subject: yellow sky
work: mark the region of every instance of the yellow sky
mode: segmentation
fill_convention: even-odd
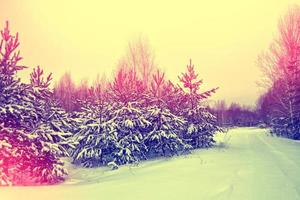
[[[47,72],[53,72],[56,81],[65,71],[70,71],[73,77],[78,81],[84,78],[94,79],[97,73],[111,74],[116,65],[118,60],[125,52],[128,42],[142,35],[147,38],[155,53],[157,63],[167,74],[170,79],[175,80],[178,74],[184,71],[190,57],[192,58],[197,70],[204,81],[206,88],[217,86],[221,87],[213,99],[224,99],[229,102],[235,101],[248,105],[254,105],[260,90],[256,84],[260,76],[256,61],[258,54],[263,50],[267,49],[276,32],[278,18],[285,13],[290,5],[300,2],[293,0],[251,0],[247,1],[229,0],[220,1],[206,0],[165,1],[161,0],[150,1],[134,0],[112,1],[90,0],[0,0],[0,22],[3,28],[5,20],[9,20],[13,31],[19,31],[21,43],[21,52],[24,58],[23,63],[33,67],[40,64]],[[30,70],[20,74],[24,77],[28,76]]]

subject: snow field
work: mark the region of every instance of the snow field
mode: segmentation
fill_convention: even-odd
[[[0,200],[26,199],[35,200],[82,200],[116,199],[145,200],[159,199],[186,200],[203,199],[208,200],[212,199],[261,200],[295,200],[300,199],[300,143],[288,139],[272,137],[267,135],[267,130],[254,128],[237,128],[229,131],[227,135],[221,134],[216,135],[217,144],[215,148],[195,150],[192,154],[164,159],[160,159],[143,162],[136,166],[132,165],[121,166],[120,169],[112,171],[107,168],[95,168],[89,169],[76,167],[68,163],[69,176],[65,183],[59,185],[36,187],[22,187],[0,188]]]

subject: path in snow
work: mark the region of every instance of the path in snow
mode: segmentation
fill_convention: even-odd
[[[186,200],[234,199],[239,200],[251,199],[256,200],[300,200],[300,142],[268,136],[265,130],[253,128],[239,128],[229,131],[230,140],[227,147],[218,147],[206,150],[197,150],[190,155],[152,161],[143,162],[138,166],[124,166],[114,172],[104,168],[92,169],[86,169],[70,167],[70,176],[64,184],[55,186],[0,188],[0,200],[7,200],[84,200],[99,200],[103,199],[130,200],[155,200],[159,199]],[[220,142],[224,141],[224,136],[218,135],[216,139]]]

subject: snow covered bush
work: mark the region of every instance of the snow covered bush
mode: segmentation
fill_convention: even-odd
[[[156,106],[149,108],[147,119],[150,121],[152,129],[147,135],[144,140],[146,145],[149,150],[148,154],[152,157],[153,155],[170,156],[174,155],[174,154],[178,155],[179,153],[189,149],[191,147],[185,143],[180,137],[180,133],[183,129],[184,125],[186,122],[184,119],[173,114],[167,109],[163,109]]]
[[[19,80],[11,80],[11,82],[7,82],[3,79],[6,77],[0,74],[0,123],[4,123],[5,125],[10,127],[21,128],[29,130],[38,122],[38,117],[34,107],[33,101],[34,97],[32,95],[30,88],[24,84],[20,83]]]
[[[86,167],[90,167],[101,166],[106,165],[111,162],[114,162],[114,157],[112,153],[116,151],[118,144],[117,139],[117,135],[115,125],[112,121],[100,122],[100,119],[95,119],[89,120],[79,128],[81,130],[74,135],[74,139],[78,142],[78,144],[72,154],[73,162],[76,164],[80,164]]]
[[[112,119],[116,125],[116,127],[118,138],[118,148],[114,154],[115,160],[117,164],[125,164],[129,163],[138,162],[139,160],[146,159],[145,154],[147,151],[147,149],[143,141],[143,140],[148,129],[151,124],[145,117],[144,111],[132,102],[129,103],[118,108],[112,113],[113,118]]]
[[[63,180],[67,173],[63,166],[63,162],[59,159],[58,154],[60,153],[57,145],[40,141],[35,135],[31,135],[22,131],[19,131],[15,129],[5,128],[1,125],[0,128],[0,183],[5,186],[10,185],[22,185],[45,184],[51,184],[59,182]]]
[[[276,117],[278,118],[273,118],[273,120],[271,122],[271,134],[275,135],[289,138],[297,140],[300,140],[300,122],[299,118],[294,118],[293,120],[287,117]]]
[[[42,141],[47,142],[58,145],[59,148],[62,153],[62,156],[69,156],[69,154],[75,147],[77,143],[73,139],[72,137],[77,130],[78,123],[66,113],[64,109],[60,108],[56,103],[50,101],[46,105],[42,111],[41,118],[34,128],[32,133],[38,136]]]
[[[111,106],[102,104],[98,104],[94,105],[88,103],[82,110],[81,112],[76,114],[78,118],[82,122],[73,138],[78,143],[76,147],[72,153],[73,163],[82,165],[86,167],[92,167],[106,165],[110,162],[113,162],[114,158],[112,154],[117,147],[117,138],[116,127],[115,123],[111,120],[109,120],[108,112],[110,111]]]
[[[120,165],[137,162],[142,159],[146,159],[145,155],[147,151],[147,149],[143,142],[145,136],[149,125],[149,123],[145,118],[143,109],[141,106],[141,98],[144,91],[142,90],[143,86],[141,86],[142,82],[138,79],[133,71],[126,71],[121,69],[118,73],[113,83],[110,83],[109,100],[105,101],[102,97],[97,103],[89,103],[83,107],[80,115],[83,120],[83,122],[75,136],[75,140],[79,143],[72,155],[74,163],[79,163],[89,167],[103,165],[117,166]]]
[[[185,113],[183,113],[188,122],[186,127],[182,134],[182,136],[186,142],[192,146],[194,148],[210,147],[215,142],[213,138],[214,134],[221,129],[217,126],[216,117],[209,112],[207,110],[205,107],[197,106],[197,108],[192,109],[194,110],[189,110]]]
[[[126,106],[116,107],[107,106],[107,109],[103,110],[91,109],[85,111],[86,113],[85,121],[82,126],[80,126],[79,130],[74,136],[75,140],[79,143],[72,155],[75,163],[79,163],[90,167],[110,164],[119,165],[136,162],[145,158],[146,147],[143,143],[143,130],[146,129],[149,123],[144,117],[141,111],[130,103]],[[115,110],[111,110],[112,107]]]

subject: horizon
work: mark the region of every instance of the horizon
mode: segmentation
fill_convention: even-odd
[[[156,62],[170,80],[176,81],[178,75],[185,71],[186,66],[191,58],[200,78],[204,80],[203,90],[215,87],[221,87],[211,99],[215,100],[225,100],[228,105],[233,102],[253,107],[262,90],[255,83],[260,80],[261,73],[256,62],[258,56],[262,51],[267,50],[271,42],[276,37],[278,20],[296,1],[290,0],[275,2],[270,0],[262,2],[258,1],[241,2],[232,0],[224,2],[204,2],[190,1],[183,3],[173,2],[171,11],[168,2],[156,1],[146,5],[138,1],[118,2],[122,5],[116,7],[114,2],[104,2],[90,1],[83,3],[67,1],[61,2],[57,0],[45,2],[30,0],[24,2],[16,0],[5,2],[1,0],[0,23],[3,28],[6,20],[10,21],[11,32],[19,32],[21,54],[23,58],[22,63],[30,68],[20,74],[23,79],[29,80],[29,74],[38,64],[48,73],[53,72],[54,83],[66,72],[70,72],[74,80],[78,83],[83,79],[94,80],[97,74],[105,74],[109,77],[115,69],[118,61],[125,53],[129,42],[139,37],[146,38],[154,52]]]

